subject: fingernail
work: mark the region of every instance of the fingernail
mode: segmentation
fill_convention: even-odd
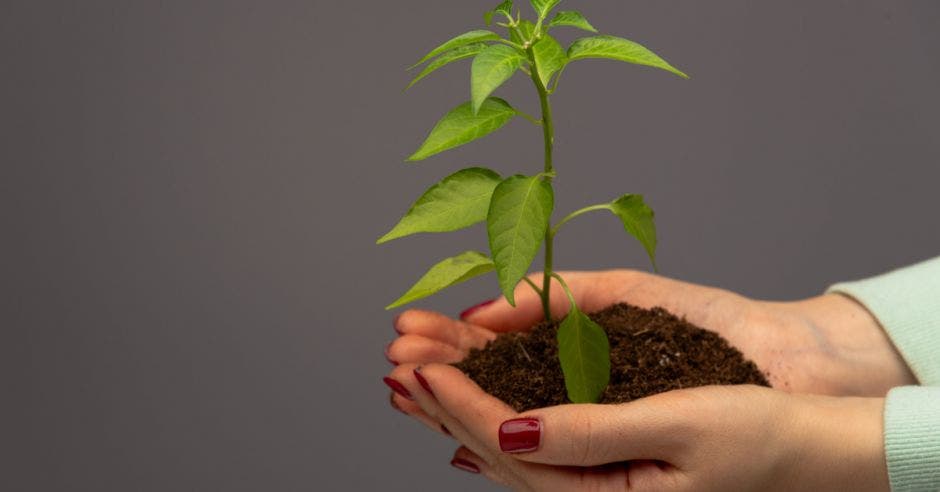
[[[531,418],[520,418],[508,420],[502,423],[499,430],[499,442],[501,450],[508,453],[516,453],[529,452],[538,449],[540,442],[541,424],[539,420]]]
[[[451,436],[452,436],[452,434],[447,427],[443,424],[441,424],[441,429],[446,435]]]
[[[480,473],[479,467],[470,461],[458,458],[453,458],[450,463],[454,467],[461,470],[471,473]]]
[[[403,413],[406,413],[397,403],[394,398],[394,393],[390,393],[390,404],[394,409],[399,411]]]
[[[423,388],[430,394],[434,397],[434,394],[427,380],[423,376],[420,372],[420,367],[413,369],[413,372],[416,379]]]
[[[402,313],[398,313],[393,320],[393,328],[399,335],[403,335],[402,331],[399,327],[399,322],[402,316]]]
[[[400,395],[410,400],[414,400],[414,398],[404,385],[398,381],[394,379],[387,377],[383,378],[384,383],[388,386],[394,391]]]
[[[395,366],[398,366],[399,364],[397,361],[393,360],[390,356],[389,350],[392,343],[390,343],[385,347],[384,352],[385,357],[389,363]]]
[[[494,303],[498,299],[490,299],[466,309],[459,314],[460,319],[465,319],[477,311],[481,309]]]

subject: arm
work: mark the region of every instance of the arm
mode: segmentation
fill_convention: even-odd
[[[866,307],[878,320],[920,383],[924,385],[940,385],[940,257],[918,264],[865,280],[836,284],[828,291],[847,295]]]
[[[876,317],[921,384],[935,387],[904,386],[892,389],[888,394],[885,405],[885,451],[892,491],[933,490],[940,485],[940,257],[928,261],[866,280],[837,284],[828,290],[851,297],[864,306]]]

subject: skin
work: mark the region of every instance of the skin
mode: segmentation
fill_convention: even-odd
[[[534,410],[521,415],[488,394],[448,363],[461,360],[472,347],[481,347],[500,332],[524,330],[543,318],[538,296],[526,287],[518,289],[516,309],[501,299],[457,321],[433,311],[405,311],[395,322],[401,336],[389,346],[388,357],[400,363],[388,376],[404,384],[415,400],[393,395],[393,404],[440,433],[442,423],[462,445],[454,457],[474,463],[487,478],[517,490],[665,490],[888,490],[882,435],[883,396],[893,386],[917,383],[875,319],[862,306],[840,295],[825,295],[797,302],[775,303],[752,300],[724,290],[695,285],[639,272],[621,271],[563,273],[582,311],[591,312],[621,301],[648,308],[660,306],[700,326],[718,332],[769,373],[773,389],[750,386],[715,386],[668,392],[621,405],[565,405]],[[536,418],[542,426],[539,448],[526,454],[501,452],[497,433],[503,421],[520,417]],[[552,316],[561,318],[569,307],[559,286],[552,289]],[[434,394],[421,387],[413,372],[418,367]]]

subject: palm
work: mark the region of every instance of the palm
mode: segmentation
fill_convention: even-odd
[[[705,287],[638,272],[618,270],[605,272],[573,272],[563,273],[582,309],[589,313],[619,302],[625,302],[644,308],[659,306],[695,324],[720,334],[752,360],[766,373],[773,387],[789,392],[837,395],[881,396],[891,387],[908,382],[909,374],[879,329],[876,333],[852,333],[844,339],[834,340],[834,329],[825,329],[803,310],[793,308],[800,303],[771,303],[755,301],[721,289]],[[503,299],[461,321],[427,311],[408,311],[399,318],[398,329],[404,334],[390,348],[390,358],[407,363],[456,362],[464,358],[471,348],[483,346],[500,332],[524,331],[543,319],[540,299],[524,284],[516,291],[517,307],[512,309]],[[569,304],[557,286],[552,289],[551,309],[554,318],[564,317]],[[831,302],[852,302],[835,299]]]
[[[681,429],[696,428],[701,454],[658,455],[654,453],[593,462],[560,461],[561,467],[525,461],[498,451],[493,429],[517,414],[503,402],[487,394],[455,368],[434,363],[452,363],[463,359],[472,348],[481,348],[501,332],[523,331],[543,319],[539,298],[527,287],[516,292],[517,308],[500,300],[458,321],[435,312],[411,310],[403,313],[396,325],[402,335],[389,348],[389,357],[400,363],[388,376],[404,384],[416,400],[393,394],[393,404],[437,431],[452,433],[463,445],[454,457],[477,464],[486,477],[519,490],[624,490],[627,483],[631,490],[703,489],[727,490],[730,486],[722,477],[737,477],[736,467],[760,454],[756,452],[733,457],[724,471],[710,462],[730,434],[742,440],[731,449],[754,450],[768,449],[762,431],[772,427],[765,423],[778,414],[781,402],[807,397],[747,386],[708,387],[675,391],[646,398],[627,406],[569,405],[546,408],[539,412],[584,413],[584,408],[650,410],[651,419],[628,430],[612,429],[613,436],[631,435],[624,443],[637,443],[637,437],[664,422],[678,422]],[[766,372],[773,387],[791,393],[880,396],[893,386],[912,383],[913,376],[871,316],[854,302],[839,296],[824,296],[792,303],[770,303],[751,300],[730,292],[629,271],[562,273],[583,310],[592,312],[622,301],[644,308],[660,306],[692,323],[721,334]],[[650,437],[655,449],[671,442],[686,450],[688,441],[671,439],[683,433],[667,429]],[[551,312],[556,319],[565,315],[569,305],[558,287],[552,289]],[[433,396],[420,386],[410,372],[421,365],[435,390]],[[688,472],[697,466],[715,476],[691,479]],[[873,423],[877,437],[881,404],[876,402]],[[584,416],[589,421],[603,423],[608,419]],[[575,449],[565,457],[586,456]],[[571,429],[594,429],[598,426],[578,425]],[[675,418],[663,419],[661,415],[677,411]],[[881,479],[864,482],[885,486]],[[749,426],[745,415],[756,415]],[[874,439],[874,448],[880,449],[880,439]],[[826,422],[825,429],[839,427]],[[598,463],[616,463],[596,468]],[[701,437],[712,435],[712,443]],[[654,457],[657,461],[635,459]]]

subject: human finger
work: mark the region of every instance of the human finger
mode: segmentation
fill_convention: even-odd
[[[688,427],[668,405],[659,404],[665,400],[656,396],[620,405],[570,404],[533,410],[501,422],[498,428],[499,449],[522,461],[555,465],[594,466],[625,461],[647,459],[670,461],[684,448],[686,436],[682,434],[683,427]]]
[[[504,420],[514,417],[517,413],[506,404],[485,392],[459,370],[451,366],[442,364],[429,364],[421,366],[416,376],[421,378],[422,395],[430,395],[430,399],[419,402],[428,414],[435,417],[452,419],[456,421],[483,446],[491,450],[499,449],[495,428]],[[479,453],[479,449],[470,448]]]
[[[482,347],[488,341],[496,337],[490,330],[455,319],[434,311],[412,309],[403,312],[396,317],[394,324],[395,330],[401,335],[418,335],[445,343],[464,351],[477,347]]]
[[[641,293],[631,287],[645,281],[656,282],[658,277],[628,270],[613,270],[601,272],[558,272],[568,285],[579,307],[586,312],[597,311],[618,302],[629,301],[630,294],[634,292]],[[504,297],[477,308],[462,316],[463,320],[497,332],[520,331],[528,329],[545,319],[545,313],[540,295],[526,283],[520,282],[515,291],[516,307],[511,306]],[[552,317],[557,319],[565,316],[570,308],[570,302],[559,282],[553,278],[549,292],[549,304]],[[543,280],[541,273],[535,273],[527,277],[541,289]]]
[[[460,361],[466,356],[466,352],[447,343],[417,335],[408,335],[400,336],[386,347],[385,354],[387,359],[394,364],[410,363],[417,364],[432,362],[447,363],[452,363]]]
[[[466,472],[475,474],[479,474],[496,483],[508,487],[512,484],[498,468],[490,465],[481,457],[469,449],[465,446],[461,446],[456,450],[450,463],[453,467]]]
[[[414,418],[419,421],[432,430],[449,436],[453,436],[447,427],[439,423],[424,412],[419,405],[412,401],[407,399],[392,391],[390,395],[390,406],[396,410],[404,414]]]
[[[504,296],[462,314],[463,320],[496,332],[508,332],[525,330],[544,320],[544,310],[540,295],[525,282],[520,282],[514,292],[515,306],[510,305]],[[552,279],[549,290],[549,301],[551,314],[555,318],[562,317],[569,311],[570,303],[557,279]],[[592,272],[561,272],[560,274],[572,290],[579,305],[586,289],[596,274]],[[534,283],[541,289],[543,284],[542,273],[528,275],[528,279]]]

